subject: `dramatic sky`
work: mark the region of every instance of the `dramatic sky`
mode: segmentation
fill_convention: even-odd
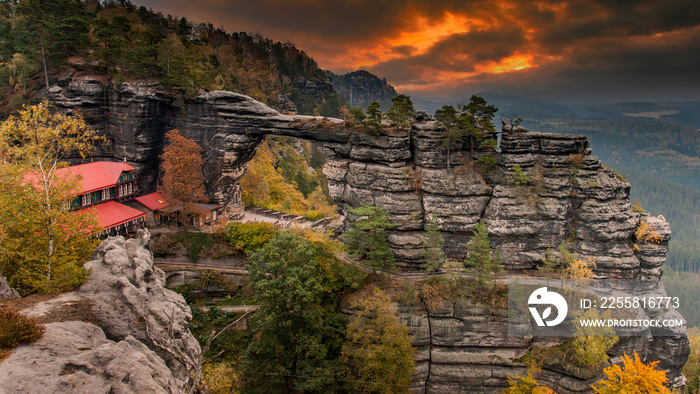
[[[399,92],[437,101],[458,100],[480,91],[514,94],[571,102],[652,100],[657,101],[700,100],[700,2],[696,0],[568,0],[562,1],[428,0],[133,0],[137,4],[168,14],[186,17],[195,22],[210,22],[229,31],[256,32],[275,40],[294,43],[313,57],[321,67],[339,73],[362,68],[386,78]]]

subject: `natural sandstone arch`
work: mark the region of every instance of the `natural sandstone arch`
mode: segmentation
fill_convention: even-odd
[[[384,207],[398,226],[388,239],[395,253],[407,269],[420,269],[426,214],[436,213],[445,241],[445,251],[448,256],[462,258],[474,225],[482,217],[486,222],[492,242],[500,249],[507,268],[532,268],[541,260],[547,247],[555,247],[565,238],[571,239],[582,254],[596,258],[599,274],[618,277],[659,276],[669,235],[668,226],[662,219],[654,221],[656,230],[664,235],[664,241],[652,250],[632,251],[633,231],[641,216],[631,211],[628,197],[630,186],[592,156],[585,136],[536,133],[507,133],[502,136],[497,168],[488,172],[480,171],[467,159],[457,168],[447,170],[441,132],[426,113],[419,116],[410,134],[393,130],[379,137],[348,127],[339,119],[281,114],[247,96],[230,92],[208,92],[185,102],[159,90],[158,84],[124,84],[117,90],[105,89],[100,97],[98,84],[82,79],[75,80],[64,90],[52,93],[54,101],[65,109],[79,107],[90,112],[114,143],[102,155],[126,159],[142,170],[144,182],[155,183],[158,154],[162,148],[162,133],[176,127],[187,137],[194,139],[203,147],[209,195],[218,202],[225,202],[266,134],[293,136],[313,141],[327,148],[331,153],[324,171],[329,181],[329,190],[340,209],[368,204]],[[537,180],[536,184],[518,186],[509,182],[509,171],[517,164]]]

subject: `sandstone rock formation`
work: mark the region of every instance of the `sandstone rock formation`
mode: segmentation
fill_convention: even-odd
[[[399,307],[399,318],[410,330],[417,351],[415,355],[416,362],[411,393],[445,392],[456,393],[499,393],[508,386],[508,376],[526,376],[527,365],[517,360],[535,348],[553,346],[563,343],[567,338],[509,337],[507,310],[474,303],[467,298],[459,298],[429,311],[422,307]],[[647,361],[659,361],[659,368],[666,370],[671,387],[685,386],[685,379],[681,372],[689,351],[689,345],[683,329],[675,332],[676,336],[654,336],[643,330],[635,337],[620,337],[620,341],[608,352],[613,362],[620,363],[622,354],[632,354],[634,350]],[[561,394],[589,393],[591,384],[600,378],[603,368],[574,369],[559,365],[544,365],[537,379]],[[671,317],[680,317],[674,310]]]
[[[0,365],[0,392],[7,393],[43,394],[50,393],[181,393],[181,387],[162,359],[142,343],[131,336],[127,336],[124,340],[117,342],[107,339],[100,328],[92,324],[76,321],[45,324],[46,331],[42,339],[32,344],[20,346]]]
[[[1,275],[0,276],[0,299],[9,299],[18,298],[20,297],[18,292],[8,284],[6,278]]]
[[[660,276],[669,233],[656,245],[633,250],[633,233],[641,217],[631,211],[628,197],[630,185],[592,156],[585,136],[536,133],[504,133],[500,141],[501,152],[494,155],[498,165],[490,170],[472,163],[485,154],[476,150],[474,158],[468,141],[452,153],[453,168],[448,168],[443,141],[444,130],[428,114],[419,113],[410,135],[393,130],[377,137],[359,128],[349,128],[339,119],[284,115],[246,96],[230,92],[209,92],[187,101],[170,96],[156,83],[124,83],[116,90],[101,86],[95,78],[71,78],[66,86],[51,94],[56,105],[71,110],[96,111],[99,103],[103,115],[92,119],[107,119],[102,126],[110,142],[102,150],[120,159],[125,157],[140,170],[140,186],[147,191],[153,187],[157,171],[157,155],[161,151],[163,135],[167,129],[178,128],[186,137],[195,139],[203,148],[208,192],[211,198],[220,204],[228,201],[256,148],[266,134],[285,135],[316,141],[331,154],[324,170],[331,195],[347,217],[345,206],[371,204],[386,208],[398,226],[391,234],[390,244],[406,270],[421,269],[423,229],[432,214],[436,215],[445,239],[445,252],[449,257],[464,258],[466,244],[477,221],[484,218],[493,243],[500,249],[507,267],[513,269],[536,268],[548,247],[555,248],[566,238],[582,256],[596,258],[598,276],[625,277]],[[517,164],[531,181],[520,185],[514,185],[512,171]]]
[[[189,308],[181,296],[165,288],[165,276],[163,271],[153,266],[153,257],[147,247],[150,236],[147,230],[141,230],[136,238],[126,240],[122,237],[111,237],[101,243],[85,266],[92,271],[88,280],[75,291],[40,303],[27,313],[31,318],[49,315],[68,304],[79,304],[90,310],[83,318],[95,324],[78,321],[45,324],[46,333],[41,340],[15,349],[10,357],[0,364],[0,392],[15,393],[77,392],[94,393],[181,393],[190,379],[190,372],[197,364],[201,351],[200,346],[187,327],[192,316]]]
[[[191,319],[191,312],[181,295],[165,288],[165,276],[162,270],[153,266],[153,257],[147,247],[150,236],[147,230],[140,230],[137,238],[126,240],[122,237],[112,237],[102,242],[85,266],[92,270],[90,277],[79,289],[77,294],[92,301],[92,314],[109,339],[121,341],[130,336],[143,343],[156,352],[167,363],[180,387],[184,386],[189,376],[189,371],[195,364],[201,351],[199,344],[189,331],[187,324]]]

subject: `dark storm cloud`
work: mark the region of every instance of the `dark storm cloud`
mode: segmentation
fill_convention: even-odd
[[[447,100],[451,98],[467,99],[472,92],[487,91],[577,102],[588,102],[602,99],[608,101],[649,100],[700,100],[700,74],[697,70],[700,64],[700,35],[687,32],[687,37],[678,39],[676,45],[650,47],[642,42],[633,44],[595,42],[588,46],[578,47],[565,62],[554,62],[535,68],[504,74],[484,74],[459,83],[455,83],[425,95]]]
[[[222,25],[229,31],[253,31],[280,41],[291,41],[315,58],[321,66],[344,72],[361,66],[386,78],[392,84],[405,86],[415,94],[444,94],[465,88],[527,91],[544,94],[570,96],[580,92],[596,92],[601,95],[651,91],[672,93],[675,89],[700,98],[699,70],[700,66],[700,7],[697,0],[618,0],[514,1],[472,0],[468,1],[400,0],[325,0],[202,0],[198,2],[179,0],[134,0],[139,4],[167,13],[187,16],[189,20],[211,22],[216,26]],[[439,28],[450,22],[450,17],[460,22],[468,22],[462,30],[447,31],[426,48],[410,41],[395,41],[404,32],[419,32],[423,29]],[[446,88],[444,82],[436,83],[434,77],[478,73],[465,79],[457,79]],[[507,67],[511,59],[529,59],[525,67]]]
[[[409,45],[402,45],[398,46],[395,46],[391,48],[391,52],[395,54],[397,54],[405,56],[409,56],[413,54],[416,50],[416,48]]]

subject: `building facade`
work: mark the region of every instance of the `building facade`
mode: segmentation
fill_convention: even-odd
[[[136,230],[144,226],[146,213],[125,205],[136,197],[138,190],[133,167],[125,162],[112,162],[101,161],[62,168],[57,171],[57,176],[64,177],[77,178],[79,183],[75,196],[70,202],[70,210],[81,210],[90,209],[94,211],[99,223],[104,230],[106,235],[125,235],[134,234]]]

